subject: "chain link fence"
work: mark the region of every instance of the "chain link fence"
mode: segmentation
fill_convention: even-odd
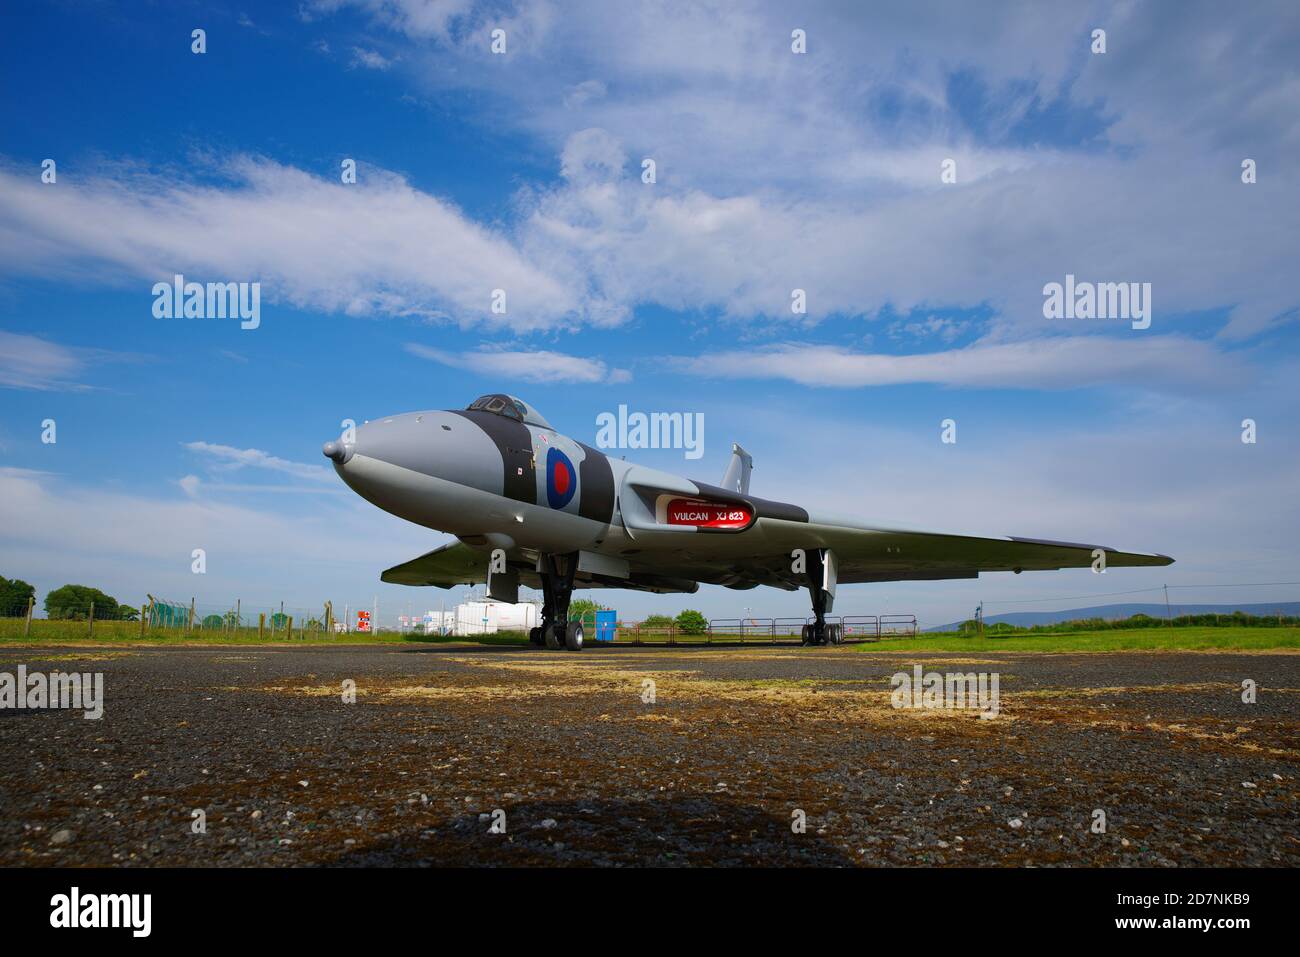
[[[335,617],[331,601],[312,608],[287,606],[282,603],[248,605],[239,600],[229,604],[212,604],[148,595],[139,606],[123,604],[105,595],[96,600],[49,598],[39,606],[34,599],[0,604],[0,639],[53,639],[175,637],[192,636],[276,640],[323,638],[343,633],[348,628]]]

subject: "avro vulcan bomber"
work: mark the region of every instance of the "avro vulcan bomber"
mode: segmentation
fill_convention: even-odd
[[[977,578],[981,572],[1168,565],[1174,560],[1164,555],[1116,551],[1104,546],[1015,537],[985,538],[886,528],[750,495],[751,456],[736,444],[725,475],[716,487],[617,459],[556,432],[536,409],[512,395],[490,393],[461,410],[405,413],[369,422],[324,445],[323,452],[346,483],[369,502],[408,521],[454,535],[458,540],[381,573],[388,583],[449,588],[459,584],[486,584],[490,598],[514,603],[520,584],[543,591],[543,624],[529,635],[533,643],[579,651],[584,641],[581,622],[567,620],[573,588],[620,588],[662,593],[694,593],[702,582],[741,590],[763,585],[789,590],[809,589],[813,615],[803,630],[804,644],[838,643],[839,627],[825,621],[839,584]]]

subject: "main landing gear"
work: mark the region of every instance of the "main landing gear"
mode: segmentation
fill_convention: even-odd
[[[803,625],[801,645],[818,645],[839,644],[842,640],[841,626],[827,623],[824,616],[832,609],[837,579],[837,559],[830,549],[810,549],[806,551],[808,583],[812,604],[814,622]]]
[[[566,649],[572,651],[581,651],[584,638],[583,627],[581,621],[568,621],[568,613],[577,569],[578,557],[577,552],[564,555],[543,554],[540,558],[541,568],[540,574],[543,596],[542,625],[530,630],[529,637],[532,644],[543,645],[552,650]]]

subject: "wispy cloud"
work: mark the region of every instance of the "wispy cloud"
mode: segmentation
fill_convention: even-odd
[[[68,347],[37,336],[11,333],[0,330],[0,386],[43,391],[83,391],[93,387],[81,381],[84,375],[100,363],[110,362],[137,361],[141,356],[92,348]]]
[[[352,53],[351,66],[381,71],[388,71],[395,61],[387,57],[377,51],[359,47],[352,47]]]
[[[377,314],[450,317],[465,325],[480,323],[529,330],[606,315],[606,309],[579,292],[576,277],[563,278],[527,260],[505,235],[470,221],[455,206],[414,188],[394,173],[362,166],[356,184],[342,184],[336,171],[332,179],[258,157],[236,156],[204,168],[203,183],[177,176],[125,170],[119,176],[60,181],[57,188],[43,186],[37,178],[0,167],[0,272],[103,279],[106,274],[140,280],[141,314],[149,316],[151,284],[179,272],[198,281],[262,281],[264,322],[267,301],[361,316]],[[505,314],[491,312],[496,289],[505,291]]]
[[[288,474],[298,478],[321,482],[328,482],[334,480],[334,473],[326,467],[290,461],[255,448],[239,448],[227,445],[210,443],[205,441],[192,441],[183,444],[185,448],[204,457],[210,467],[226,471],[247,468],[263,469]]]
[[[581,357],[550,351],[515,351],[487,348],[464,352],[451,352],[409,342],[404,348],[413,355],[451,367],[509,380],[523,381],[533,383],[624,383],[631,380],[630,370],[609,367],[600,359]]]
[[[1209,343],[1180,336],[1068,336],[999,343],[980,343],[960,349],[912,355],[875,354],[851,351],[836,346],[787,343],[761,348],[710,353],[707,357],[667,357],[667,361],[683,372],[735,379],[781,379],[812,387],[862,387],[923,383],[971,388],[1061,390],[1118,382],[1161,390],[1199,393],[1211,388],[1221,390],[1246,382],[1248,369],[1241,355],[1226,352]]]

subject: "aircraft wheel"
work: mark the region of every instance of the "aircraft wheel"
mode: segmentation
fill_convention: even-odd
[[[826,638],[827,644],[840,644],[842,640],[841,625],[826,625]]]
[[[530,644],[537,646],[542,646],[544,643],[544,639],[542,633],[542,629],[539,627],[534,627],[529,630],[528,636]]]
[[[544,636],[545,646],[551,650],[560,650],[564,645],[564,622],[555,622],[544,630]]]
[[[565,647],[571,651],[580,651],[583,646],[584,633],[582,623],[578,621],[572,621],[567,624],[565,631]]]
[[[802,625],[801,638],[800,646],[807,646],[810,641],[811,626],[807,624]]]

